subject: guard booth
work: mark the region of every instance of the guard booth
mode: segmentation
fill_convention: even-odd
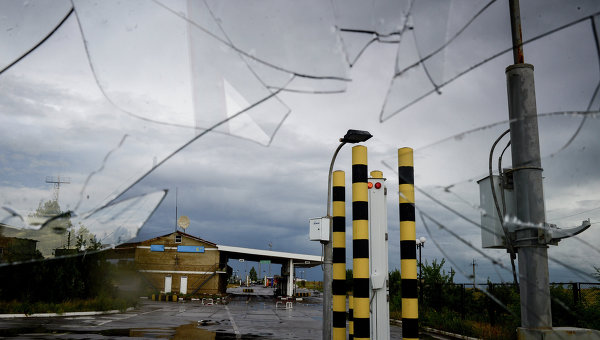
[[[277,297],[287,296],[287,290],[288,282],[287,278],[284,276],[278,280],[276,285],[275,286],[275,290],[274,295]]]
[[[278,281],[279,281],[280,277],[266,277],[264,284],[265,287],[274,287],[276,286]]]

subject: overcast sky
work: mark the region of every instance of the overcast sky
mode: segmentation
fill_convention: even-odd
[[[398,147],[415,148],[415,185],[472,220],[480,221],[478,180],[486,176],[490,146],[508,126],[505,68],[512,63],[512,53],[498,54],[511,46],[507,3],[499,1],[490,5],[456,39],[452,38],[486,4],[463,1],[416,1],[411,9],[408,2],[329,2],[261,1],[239,3],[168,1],[91,2],[74,0],[75,12],[39,47],[0,75],[0,164],[1,170],[0,197],[3,205],[25,216],[54,194],[52,185],[45,183],[46,175],[70,179],[60,187],[60,207],[74,210],[80,217],[111,200],[156,193],[122,203],[108,213],[85,222],[107,241],[118,226],[125,226],[133,237],[162,197],[164,188],[169,193],[137,234],[141,239],[165,234],[175,229],[175,191],[178,198],[178,213],[192,219],[186,232],[219,244],[266,249],[271,241],[275,250],[320,255],[320,243],[308,241],[308,218],[325,215],[328,165],[339,140],[349,128],[367,130],[375,136],[367,142],[370,170],[382,170],[388,186],[389,269],[399,268],[399,230],[396,158]],[[593,226],[578,239],[565,240],[549,250],[551,281],[589,281],[598,257],[600,206],[598,117],[573,114],[541,115],[539,123],[544,172],[547,220],[561,227],[573,227],[590,217]],[[521,3],[524,38],[530,39],[572,22],[581,21],[525,45],[525,61],[534,65],[538,114],[599,109],[600,99],[593,96],[600,78],[598,50],[589,16],[600,11],[598,1],[539,1]],[[510,272],[493,264],[473,249],[481,249],[480,229],[418,192],[415,205],[472,244],[472,248],[430,222],[426,227],[417,216],[417,235],[429,238],[422,253],[425,261],[444,258],[457,272],[456,282],[466,282],[475,258],[478,281],[510,280]],[[47,35],[69,13],[71,2],[4,1],[0,13],[0,67],[4,69]],[[351,146],[344,147],[337,158],[336,169],[345,170],[348,189],[351,181]],[[347,263],[351,265],[351,205],[347,209]],[[483,250],[485,254],[511,268],[505,251]],[[212,125],[228,117],[233,119],[172,154]],[[403,71],[450,40],[448,46],[432,56],[422,65]],[[321,279],[321,270],[317,268],[307,271],[309,279]],[[18,218],[4,218],[5,223],[27,228]],[[511,164],[510,147],[502,159],[504,168]],[[495,160],[509,140],[505,139],[497,146]],[[346,30],[376,31],[381,35],[352,33]],[[469,71],[472,66],[497,54],[495,58]],[[573,142],[561,150],[575,134]]]

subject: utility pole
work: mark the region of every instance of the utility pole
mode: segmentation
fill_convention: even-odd
[[[475,270],[476,262],[474,258],[472,261],[472,274],[474,287],[472,288],[477,288],[475,287],[476,283],[476,279]]]
[[[516,201],[516,218],[524,225],[544,226],[545,220],[542,175],[534,79],[534,66],[524,62],[520,17],[519,0],[509,0],[514,64],[506,68],[507,85],[513,172]],[[516,228],[516,245],[518,249],[518,261],[520,284],[521,316],[521,327],[525,329],[552,329],[547,247],[543,240],[544,232],[543,228]]]
[[[270,240],[268,244],[269,248],[269,251],[272,251],[272,243]],[[269,260],[269,277],[271,277],[271,263]]]

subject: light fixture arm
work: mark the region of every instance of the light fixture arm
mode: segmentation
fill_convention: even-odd
[[[337,156],[337,155],[342,147],[347,143],[345,142],[341,142],[335,151],[332,158],[329,169],[328,181],[328,185],[327,208],[327,212],[326,216],[331,217],[330,213],[331,205],[332,182],[332,175],[334,163]]]

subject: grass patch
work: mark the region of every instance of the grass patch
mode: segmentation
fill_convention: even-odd
[[[322,281],[305,281],[305,285],[303,288],[320,291],[321,293],[323,290],[322,285]]]
[[[99,311],[118,310],[123,312],[128,308],[137,306],[137,299],[127,298],[120,298],[98,297],[91,299],[77,299],[64,301],[60,303],[17,301],[16,300],[0,303],[0,314],[24,314],[29,315],[37,313],[57,313],[93,311]]]

